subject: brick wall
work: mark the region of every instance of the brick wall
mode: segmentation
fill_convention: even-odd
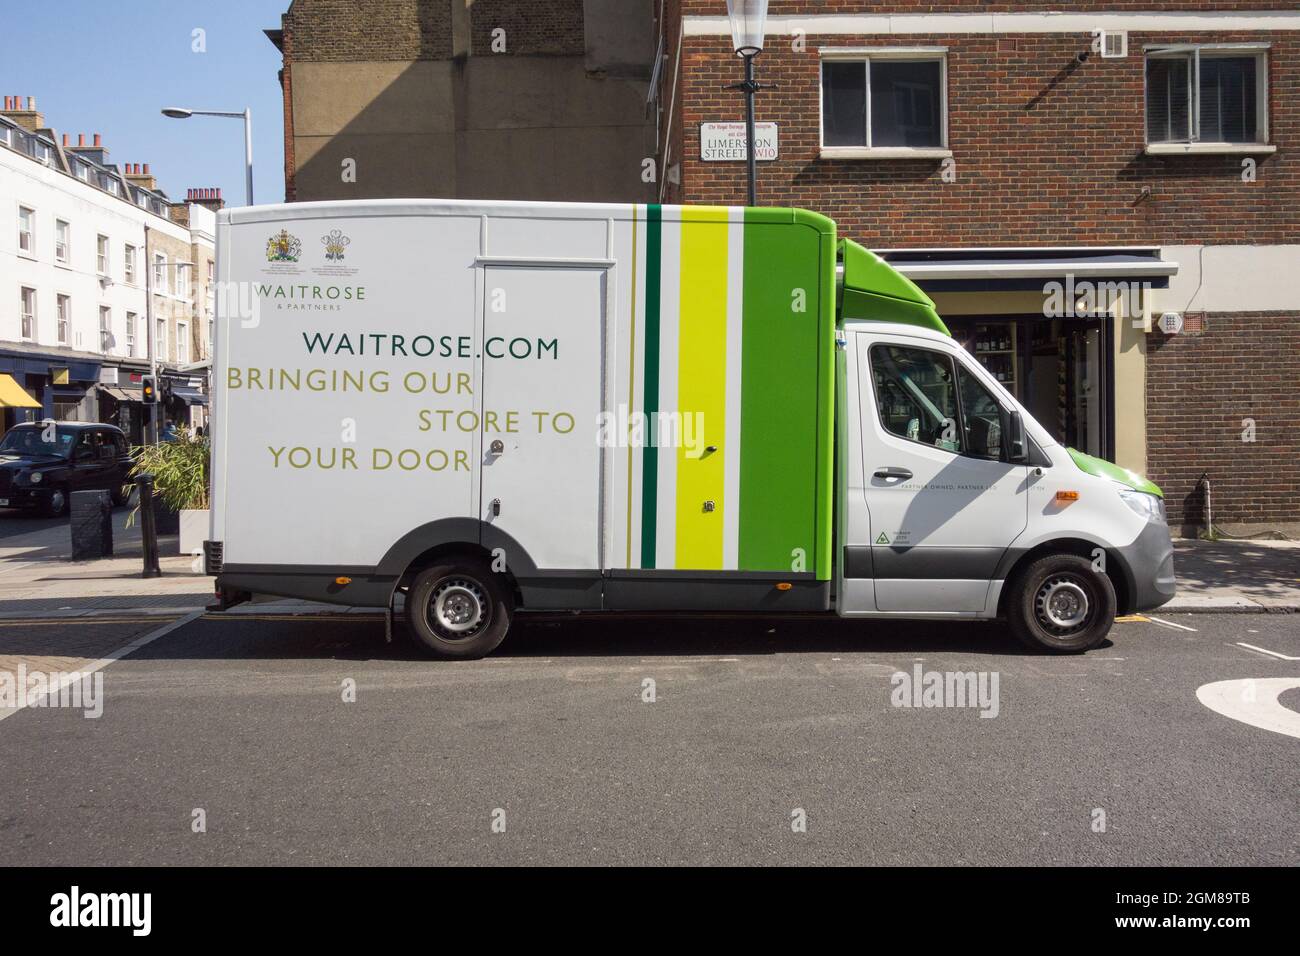
[[[1214,518],[1217,522],[1271,522],[1296,520],[1300,470],[1300,313],[1208,314],[1204,334],[1167,336],[1154,332],[1148,339],[1147,386],[1148,474],[1165,492],[1171,528],[1198,526],[1204,521],[1203,497],[1196,485],[1202,472],[1210,472]],[[1254,442],[1242,441],[1247,418],[1255,423]]]
[[[285,38],[292,37],[294,58],[300,62],[445,59],[450,57],[452,47],[451,0],[355,0],[296,0],[281,19]]]
[[[1086,35],[954,35],[809,37],[806,52],[793,52],[786,37],[770,43],[758,60],[759,79],[780,86],[758,95],[757,119],[780,124],[780,160],[759,165],[759,204],[802,206],[829,214],[850,236],[875,246],[936,245],[1256,242],[1280,243],[1300,241],[1300,158],[1290,146],[1300,140],[1300,36],[1294,33],[1130,34],[1127,59],[1075,61],[1090,41]],[[949,141],[956,167],[956,182],[942,182],[940,159],[824,159],[819,156],[819,55],[820,46],[942,46],[947,48]],[[1148,156],[1144,154],[1144,43],[1270,41],[1271,141],[1282,145],[1275,155],[1257,155],[1257,182],[1242,182],[1242,156]],[[721,88],[742,75],[727,39],[688,37],[683,55],[683,84],[678,97],[683,130],[671,153],[685,157],[681,189],[669,190],[668,201],[743,203],[745,164],[699,161],[699,122],[743,120],[742,95]]]
[[[584,54],[584,17],[582,0],[552,0],[543,4],[532,0],[477,0],[471,8],[472,52],[476,55],[492,55],[492,32],[497,29],[504,30],[505,52],[512,55],[570,55],[579,56]]]

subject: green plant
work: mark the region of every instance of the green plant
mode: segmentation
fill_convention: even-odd
[[[174,440],[133,447],[134,463],[128,474],[133,479],[142,473],[154,476],[154,491],[163,506],[172,511],[195,509],[203,510],[209,507],[209,480],[210,450],[208,438],[196,436],[189,428],[177,428]],[[131,525],[138,515],[140,504],[139,500],[128,517],[127,526]]]

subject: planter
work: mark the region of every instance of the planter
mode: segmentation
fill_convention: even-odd
[[[184,509],[179,512],[179,553],[189,555],[202,551],[204,541],[207,537],[209,526],[209,509]]]

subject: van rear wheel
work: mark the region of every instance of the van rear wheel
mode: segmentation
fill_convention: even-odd
[[[425,649],[440,657],[459,658],[479,658],[493,651],[505,637],[513,611],[507,590],[498,582],[498,577],[478,562],[453,560],[426,569],[419,573],[409,591],[406,604],[406,616],[413,635]]]
[[[1114,586],[1106,574],[1095,569],[1088,559],[1072,554],[1056,554],[1037,559],[1017,574],[1012,583],[1006,607],[1011,630],[1020,641],[1033,650],[1054,653],[1080,653],[1097,646],[1108,634],[1116,615],[1117,602]]]

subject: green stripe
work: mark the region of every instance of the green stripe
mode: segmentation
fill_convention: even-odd
[[[830,425],[829,409],[822,408],[823,352],[828,360],[832,344],[822,342],[829,332],[824,323],[823,235],[794,221],[776,222],[756,210],[747,210],[744,240],[744,303],[743,314],[739,569],[790,572],[796,548],[803,552],[806,571],[821,570],[821,498],[829,495],[830,464],[821,432]],[[803,289],[806,311],[793,312],[794,290]]]
[[[660,327],[662,252],[662,213],[660,204],[652,204],[647,207],[645,330],[643,411],[648,423],[659,409]],[[656,541],[658,450],[648,436],[642,453],[641,568],[655,569]]]

